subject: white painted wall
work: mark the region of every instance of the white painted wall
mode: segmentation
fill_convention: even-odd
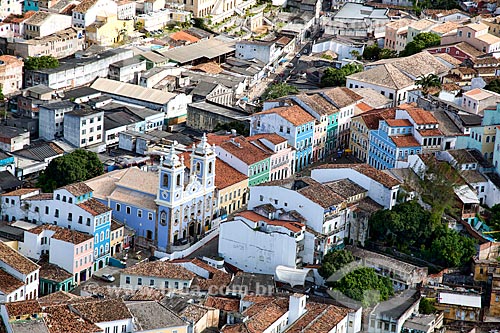
[[[390,189],[370,178],[350,168],[341,168],[337,169],[318,169],[312,170],[311,175],[312,178],[322,183],[348,178],[349,179],[368,190],[368,196],[385,208],[391,209],[396,203],[397,193],[400,186]]]

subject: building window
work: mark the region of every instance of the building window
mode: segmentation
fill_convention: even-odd
[[[153,220],[153,213],[149,212],[148,213],[148,220]]]
[[[139,209],[137,211],[137,216],[140,218],[142,218],[142,211],[143,210]]]
[[[142,285],[142,278],[139,277],[137,280],[137,284],[140,285]]]
[[[131,213],[131,209],[128,205],[126,208],[126,214],[130,215]]]
[[[154,279],[150,279],[150,284],[148,285],[153,286],[155,285],[155,280]]]

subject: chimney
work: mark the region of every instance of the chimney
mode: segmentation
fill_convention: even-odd
[[[306,310],[306,295],[304,295],[299,293],[295,293],[290,296],[289,303],[289,313],[288,324],[291,325],[296,321],[303,315],[305,314]]]

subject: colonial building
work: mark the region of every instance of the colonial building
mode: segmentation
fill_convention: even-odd
[[[107,264],[110,254],[110,235],[111,209],[93,198],[93,190],[83,183],[76,183],[56,189],[53,193],[41,193],[39,189],[25,189],[3,194],[1,198],[2,218],[8,221],[25,220],[37,224],[50,224],[55,225],[89,234],[94,237],[93,246],[93,271],[103,268]],[[89,277],[88,270],[85,276]]]

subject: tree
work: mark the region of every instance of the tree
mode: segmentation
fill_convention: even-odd
[[[409,56],[417,53],[427,48],[440,45],[441,41],[441,37],[435,33],[427,32],[422,32],[417,35],[411,42],[407,44],[404,50],[400,52],[400,56]]]
[[[363,59],[368,60],[379,60],[379,56],[381,49],[378,45],[374,44],[370,45],[365,47],[362,55]]]
[[[437,231],[434,239],[428,253],[429,258],[437,263],[446,267],[459,267],[469,262],[472,257],[476,252],[476,242],[474,239],[462,236],[457,232],[448,228],[445,226],[441,226]]]
[[[352,50],[349,52],[352,57],[353,58],[357,60],[361,60],[361,56],[359,52],[360,51],[354,50]]]
[[[455,199],[455,194],[454,190],[456,186],[460,185],[462,181],[460,174],[453,166],[445,162],[439,161],[431,155],[425,158],[426,169],[418,170],[420,180],[417,185],[418,189],[423,201],[431,206],[431,221],[434,228],[441,223],[442,215],[447,211],[453,214]]]
[[[286,83],[278,83],[270,86],[266,89],[262,96],[262,100],[267,100],[274,99],[285,96],[289,95],[293,95],[298,93],[298,89],[294,86],[290,85]]]
[[[379,47],[375,44],[372,44],[372,45],[365,47],[362,57],[366,60],[372,60],[374,61],[382,59],[387,59],[397,57],[397,55],[396,51],[384,48],[383,49]]]
[[[433,230],[430,219],[430,213],[426,210],[416,201],[410,201],[395,205],[392,210],[379,210],[372,215],[369,221],[371,235],[373,239],[381,240],[389,245],[398,244],[398,247],[408,247],[416,245],[422,246],[430,236]]]
[[[321,87],[328,87],[345,86],[346,81],[346,77],[352,74],[363,71],[363,66],[356,64],[347,64],[339,69],[331,67],[327,68],[324,72],[321,78]]]
[[[332,287],[337,290],[338,290],[348,297],[361,302],[364,308],[365,307],[371,306],[381,301],[387,300],[391,296],[394,294],[392,283],[388,277],[384,277],[378,276],[372,268],[363,267],[352,271],[339,280],[340,281],[333,282]]]
[[[98,158],[97,154],[83,149],[77,149],[71,153],[64,155],[52,160],[40,176],[37,185],[39,187],[45,192],[51,192],[55,189],[72,183],[88,180],[89,179],[103,174],[104,170],[103,164]]]
[[[426,298],[422,298],[419,305],[419,312],[422,314],[431,314],[435,312],[436,310],[434,306],[434,302],[430,299]]]
[[[334,274],[337,270],[350,263],[354,261],[354,258],[351,252],[344,250],[339,250],[335,251],[332,251],[326,254],[323,259],[322,264],[318,271],[318,272],[323,278],[327,279]]]
[[[489,90],[496,93],[500,93],[500,79],[495,79],[491,81],[484,87],[484,89]]]
[[[24,68],[28,70],[35,70],[42,69],[57,68],[59,65],[59,60],[53,56],[49,55],[50,56],[29,57],[24,60]]]
[[[386,59],[393,58],[397,57],[397,52],[394,50],[389,49],[385,48],[382,48],[379,54],[379,59]]]
[[[429,89],[432,88],[441,88],[441,79],[435,74],[430,74],[426,76],[420,76],[415,82],[416,85],[420,87],[425,95],[429,94]]]
[[[489,211],[490,217],[488,222],[488,226],[492,228],[492,230],[496,231],[500,231],[500,204],[495,204],[495,205],[491,207]]]

